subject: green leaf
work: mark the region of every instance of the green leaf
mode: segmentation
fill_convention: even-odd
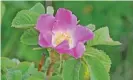
[[[110,70],[111,65],[111,61],[108,55],[106,55],[106,53],[104,51],[100,50],[90,47],[86,47],[86,50],[85,55],[91,56],[99,60],[104,66],[107,72],[111,71]]]
[[[79,80],[79,72],[81,64],[82,63],[78,60],[74,59],[71,59],[64,62],[63,72],[63,76],[64,80]]]
[[[38,79],[44,79],[44,73],[42,72],[38,72],[37,68],[35,68],[35,64],[33,63],[34,62],[30,63],[30,65],[26,67],[25,68],[24,72],[25,71],[23,74],[23,78],[24,80],[27,79],[25,80],[32,78],[33,76]],[[21,68],[21,70],[22,70],[22,69]]]
[[[86,26],[93,31],[94,31],[96,27],[95,26],[94,24],[90,24]]]
[[[49,79],[52,80],[64,80],[59,76],[53,76]]]
[[[86,62],[87,62],[90,73],[90,76],[91,80],[110,80],[109,74],[108,73],[101,62],[97,59],[93,57],[87,56],[88,57],[84,57],[86,58]]]
[[[1,66],[2,70],[6,71],[5,70],[5,69],[10,68],[12,68],[16,66],[16,63],[11,60],[10,59],[5,57],[1,57]]]
[[[31,74],[35,72],[35,64],[32,62],[29,67],[27,71],[30,75]]]
[[[39,35],[37,31],[33,28],[29,28],[31,29],[26,30],[21,37],[21,39],[20,39],[22,43],[29,45],[37,45],[38,43],[38,35]]]
[[[45,9],[43,5],[41,3],[37,3],[29,10],[40,14],[44,14],[45,13]]]
[[[79,75],[79,80],[89,80],[90,78],[90,73],[88,67],[85,63],[82,62],[81,67],[79,73],[80,77]]]
[[[26,10],[21,10],[21,11],[17,13],[16,17],[13,19],[12,23],[12,27],[19,28],[28,28],[35,27],[35,25],[40,14],[37,13],[32,11]]]
[[[22,80],[22,74],[20,70],[15,70],[9,69],[7,72],[6,76],[7,80]]]
[[[21,71],[23,74],[29,69],[30,63],[31,62],[22,62],[19,64],[18,65],[16,68],[17,70],[21,70]]]
[[[27,80],[43,80],[45,79],[41,79],[39,78],[34,76],[30,76]]]
[[[101,28],[95,31],[94,34],[95,34],[94,39],[89,41],[88,44],[88,46],[99,45],[120,45],[121,43],[117,41],[114,41],[110,38],[109,31],[108,27],[104,27],[102,28]]]
[[[19,49],[17,53],[17,57],[20,58],[22,58],[29,61],[34,61],[39,62],[40,60],[41,55],[42,57],[42,53],[46,53],[44,54],[48,55],[48,53],[46,49],[37,50],[33,50],[34,47],[36,47],[36,46],[32,46],[26,45],[22,43],[19,44]],[[38,46],[40,45],[36,45]]]
[[[35,69],[35,64],[33,63],[32,62],[27,71],[27,73],[33,76],[36,76],[37,78],[44,79],[44,73],[43,72],[39,72],[37,69],[36,67]]]
[[[37,21],[37,20],[40,15],[41,14],[45,13],[45,9],[41,3],[36,3],[38,4],[34,4],[36,5],[34,6],[29,10],[23,10],[17,13],[16,17],[13,19],[12,23],[12,27],[19,28],[28,28],[35,27],[35,25]]]

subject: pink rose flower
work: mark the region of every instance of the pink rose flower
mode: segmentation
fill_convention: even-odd
[[[62,8],[61,8],[59,9],[58,10],[55,16],[55,17],[52,15],[48,14],[44,14],[40,15],[39,19],[38,20],[36,25],[36,29],[40,32],[39,37],[39,45],[42,47],[47,48],[49,47],[54,49],[60,54],[68,54],[72,56],[77,59],[78,58],[80,58],[83,54],[85,50],[85,45],[83,44],[89,40],[93,39],[94,35],[92,31],[88,29],[88,28],[81,25],[78,25],[77,18],[73,13],[72,15],[72,12],[66,9]]]

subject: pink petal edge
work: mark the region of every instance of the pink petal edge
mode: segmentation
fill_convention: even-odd
[[[36,26],[36,29],[40,31],[38,32],[44,32],[51,31],[53,27],[53,25],[55,21],[55,20],[54,16],[47,14],[42,14],[38,19]]]

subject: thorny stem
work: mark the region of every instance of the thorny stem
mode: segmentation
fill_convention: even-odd
[[[48,68],[47,72],[47,76],[48,80],[49,80],[52,75],[53,71],[53,67],[54,63],[52,62],[51,62]]]
[[[38,71],[42,71],[42,67],[44,63],[45,58],[45,54],[43,52],[42,57],[38,66]]]
[[[60,55],[60,68],[59,66],[60,72],[61,77],[62,76],[63,66],[63,62],[62,55]]]
[[[60,67],[59,65],[60,73],[61,73],[62,61],[62,55],[60,55]]]
[[[48,68],[46,75],[47,75],[47,79],[49,80],[53,73],[54,69],[54,65],[56,61],[60,60],[59,72],[62,77],[62,73],[63,67],[62,69],[63,65],[63,58],[62,60],[63,56],[64,55],[60,55],[56,53],[56,50],[55,52],[52,48],[52,50],[50,50],[50,59],[51,61]],[[58,57],[59,55],[59,59]]]
[[[50,60],[51,60],[46,74],[47,75],[47,79],[49,80],[52,75],[54,70],[53,71],[53,67],[55,63],[56,59],[55,55],[54,50],[50,50]]]

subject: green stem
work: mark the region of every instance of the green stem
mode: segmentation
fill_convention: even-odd
[[[60,68],[59,66],[60,72],[61,77],[62,76],[63,66],[63,62],[62,55],[60,55]]]

